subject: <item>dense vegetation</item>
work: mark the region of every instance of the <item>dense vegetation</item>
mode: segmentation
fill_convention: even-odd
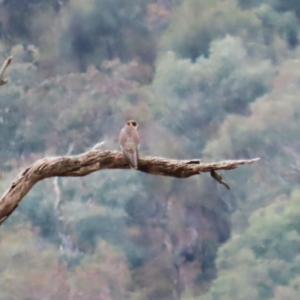
[[[101,140],[107,149],[116,149],[119,130],[127,119],[134,118],[140,123],[141,155],[147,154],[177,158],[211,160],[262,157],[260,164],[228,172],[224,176],[233,190],[228,191],[206,175],[184,180],[150,176],[131,171],[101,171],[83,178],[48,179],[38,184],[26,197],[18,209],[0,229],[0,299],[156,299],[211,300],[250,299],[295,300],[300,291],[300,155],[299,122],[300,112],[300,2],[293,0],[126,0],[5,0],[0,2],[0,57],[2,62],[11,53],[15,58],[7,73],[11,83],[0,88],[0,139],[1,193],[6,190],[14,176],[33,161],[47,155],[75,154],[85,151]]]

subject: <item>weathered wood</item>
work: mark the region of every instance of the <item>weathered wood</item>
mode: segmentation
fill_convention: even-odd
[[[4,62],[0,70],[0,86],[1,86],[7,83],[8,81],[8,79],[5,79],[3,78],[4,74],[5,71],[12,61],[13,56],[11,56],[7,58]]]
[[[51,177],[60,176],[84,176],[96,171],[104,169],[128,169],[121,152],[113,151],[103,151],[97,145],[92,149],[85,153],[74,156],[48,157],[38,160],[19,174],[12,183],[10,187],[5,193],[0,200],[0,225],[4,222],[17,207],[22,199],[38,181]],[[199,160],[176,160],[164,158],[146,156],[139,159],[138,170],[149,174],[156,175],[169,176],[179,178],[185,178],[205,172],[209,172],[213,170],[229,170],[237,168],[239,165],[250,164],[258,161],[258,158],[247,160],[237,160],[208,163],[203,163]]]

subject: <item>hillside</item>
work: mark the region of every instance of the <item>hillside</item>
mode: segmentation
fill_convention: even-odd
[[[299,190],[300,168],[299,140],[300,110],[300,49],[299,45],[300,3],[286,0],[163,0],[159,1],[143,0],[5,0],[0,2],[0,60],[12,54],[14,59],[6,74],[10,79],[10,83],[0,88],[0,157],[1,175],[0,188],[3,194],[12,180],[23,169],[41,157],[81,153],[103,140],[107,149],[118,149],[118,133],[127,119],[138,119],[141,138],[141,154],[182,159],[200,158],[204,161],[261,157],[259,164],[223,173],[232,190],[227,190],[205,174],[185,180],[153,176],[132,171],[112,170],[97,172],[86,177],[47,179],[35,186],[0,230],[0,299],[163,299],[201,300],[254,299],[293,300],[299,292]]]

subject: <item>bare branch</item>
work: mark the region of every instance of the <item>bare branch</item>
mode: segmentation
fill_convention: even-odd
[[[8,81],[8,79],[5,79],[3,78],[4,74],[5,71],[12,61],[13,56],[11,56],[7,58],[4,62],[1,68],[0,73],[0,86],[1,86],[7,83]]]
[[[113,151],[103,151],[96,147],[83,154],[74,156],[48,157],[38,160],[18,175],[0,200],[0,226],[16,208],[22,199],[38,181],[51,177],[60,176],[84,176],[96,171],[104,169],[128,169],[121,152]],[[185,178],[205,172],[209,172],[213,170],[229,170],[237,168],[239,165],[250,164],[258,161],[258,158],[247,160],[239,160],[225,161],[210,163],[200,163],[200,160],[175,160],[164,158],[146,156],[139,159],[138,170],[149,174],[175,177],[180,178]]]

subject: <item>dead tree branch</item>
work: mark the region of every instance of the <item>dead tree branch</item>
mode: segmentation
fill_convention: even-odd
[[[12,183],[10,187],[5,193],[0,200],[0,225],[4,222],[17,207],[19,203],[22,199],[38,181],[48,178],[58,176],[84,176],[96,171],[104,169],[128,169],[121,152],[113,151],[103,151],[96,147],[87,152],[76,156],[48,157],[38,160],[19,174]],[[139,159],[139,165],[138,170],[149,174],[156,175],[169,176],[179,178],[185,178],[205,172],[210,172],[213,170],[229,170],[237,168],[239,165],[250,164],[258,161],[258,158],[247,160],[239,160],[225,161],[210,163],[200,163],[200,160],[175,160],[164,158],[146,156]]]
[[[0,86],[4,85],[5,84],[10,80],[6,79],[3,78],[4,74],[5,71],[10,64],[12,60],[13,56],[11,56],[7,58],[4,62],[0,70]]]

